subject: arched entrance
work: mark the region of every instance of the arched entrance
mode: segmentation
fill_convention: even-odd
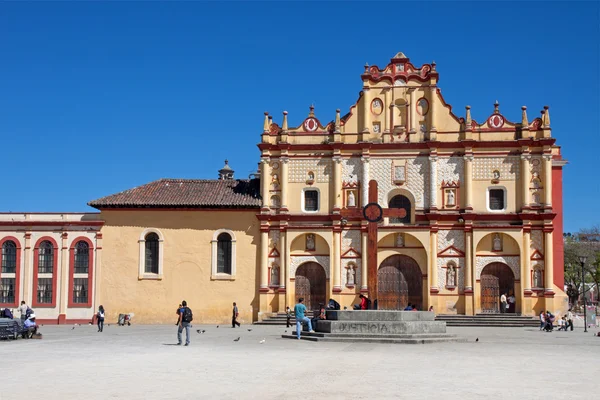
[[[422,298],[422,273],[416,261],[410,257],[403,255],[394,255],[383,261],[378,271],[378,293],[377,297],[378,309],[383,310],[402,310],[406,307],[408,303],[415,304],[419,310],[422,310],[423,299]]]
[[[486,265],[481,273],[480,283],[481,289],[481,305],[482,313],[500,313],[500,297],[502,293],[506,294],[507,298],[510,294],[514,294],[514,275],[511,269],[505,264],[500,262],[497,262]]]
[[[326,277],[324,268],[319,264],[315,262],[308,262],[298,267],[295,277],[295,290],[296,300],[302,296],[304,299],[304,303],[308,310],[313,310],[318,309],[320,303],[326,304]]]

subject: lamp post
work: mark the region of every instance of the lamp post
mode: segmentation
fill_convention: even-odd
[[[582,273],[582,292],[583,296],[584,316],[584,332],[588,333],[587,332],[587,310],[585,292],[585,270],[584,268],[587,257],[585,256],[579,256],[579,260],[581,265]]]

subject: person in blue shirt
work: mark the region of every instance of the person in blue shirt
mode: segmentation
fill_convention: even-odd
[[[413,309],[412,305],[410,304],[412,303],[408,303],[407,307],[403,310],[406,311],[412,311]]]
[[[23,325],[24,327],[23,338],[29,338],[35,334],[37,333],[37,324],[35,320],[35,314],[31,314],[29,318],[24,321]]]
[[[305,316],[307,309],[303,303],[304,299],[299,297],[298,304],[295,305],[294,310],[296,321],[296,327],[297,339],[301,338],[302,325],[305,321],[308,324],[309,332],[314,333],[312,326],[311,320]]]

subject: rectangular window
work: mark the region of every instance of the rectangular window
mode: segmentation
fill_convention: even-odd
[[[74,278],[73,283],[73,303],[88,303],[88,278]]]
[[[53,267],[54,255],[52,252],[48,253],[42,253],[40,250],[39,259],[38,257],[39,262],[38,267],[38,273],[53,273]]]
[[[15,278],[2,278],[0,281],[0,303],[4,304],[11,303],[15,303]]]
[[[37,297],[37,302],[41,304],[45,303],[49,304],[52,303],[53,291],[52,282],[52,278],[38,278]]]
[[[2,265],[1,272],[4,273],[15,273],[16,271],[16,250],[12,251],[6,250],[4,247],[2,250]]]
[[[217,273],[231,274],[231,258],[232,252],[231,245],[231,241],[218,241],[218,250],[217,269]]]
[[[489,210],[505,210],[505,193],[504,189],[489,189]]]
[[[305,202],[304,205],[305,211],[318,211],[319,207],[319,192],[316,190],[306,190],[304,193],[304,198]]]

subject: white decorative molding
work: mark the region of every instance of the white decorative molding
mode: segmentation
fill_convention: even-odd
[[[311,171],[315,174],[315,180],[320,183],[325,182],[329,182],[332,175],[332,163],[330,158],[315,158],[313,159],[291,159],[289,163],[288,181],[295,183],[306,182],[308,178],[308,172]]]
[[[415,207],[420,208],[424,208],[424,203],[429,201],[429,190],[425,190],[426,179],[429,183],[429,162],[427,157],[406,158],[406,183],[400,187],[411,192],[415,199]],[[393,183],[393,159],[376,158],[372,158],[371,161],[370,179],[377,179],[379,192],[378,197],[378,203],[387,208],[388,201],[387,197],[390,191],[399,187]]]
[[[278,230],[270,230],[269,233],[269,248],[273,248],[278,247],[280,236],[280,231]]]
[[[138,279],[152,279],[161,280],[163,277],[163,270],[164,248],[164,237],[161,231],[155,228],[147,228],[140,234],[138,242],[139,246]],[[146,254],[145,249],[145,240],[146,236],[151,233],[155,233],[159,237],[158,260],[158,274],[150,273],[145,272],[145,258]]]
[[[325,274],[328,280],[330,276],[330,256],[295,256],[291,255],[290,258],[290,267],[289,265],[290,278],[295,278],[297,268],[301,265],[307,262],[315,262],[319,264],[324,268]]]
[[[341,254],[343,254],[351,248],[357,251],[362,252],[361,247],[361,232],[358,230],[342,230],[341,250]]]
[[[448,182],[464,181],[464,161],[462,157],[439,157],[437,163],[437,186],[440,187],[443,181]]]
[[[463,230],[438,230],[438,253],[452,246],[464,253],[465,251],[465,238]]]
[[[362,166],[361,159],[357,157],[351,158],[344,158],[342,161],[342,181],[350,183],[357,183],[362,173]]]
[[[236,272],[236,237],[233,231],[226,229],[219,229],[214,232],[213,237],[211,241],[211,279],[216,280],[235,280]],[[222,273],[218,273],[218,268],[217,264],[218,252],[217,246],[218,242],[218,236],[222,233],[226,233],[230,235],[231,239],[231,274]]]
[[[490,263],[499,262],[503,263],[509,266],[513,273],[516,280],[520,278],[520,256],[476,256],[476,279],[480,279],[482,270]]]
[[[519,168],[520,160],[520,156],[508,156],[504,157],[479,157],[474,159],[473,174],[473,180],[495,180],[493,173],[496,170],[500,172],[500,181],[505,180],[516,180],[519,176],[520,166]]]
[[[463,257],[441,257],[437,259],[438,287],[445,287],[447,275],[446,276],[447,268],[446,269],[447,264],[453,262],[457,267],[457,286],[460,290],[464,290],[464,285],[465,261]]]
[[[544,254],[544,238],[543,231],[540,229],[535,229],[531,230],[531,235],[530,250],[532,255],[536,250],[540,252],[542,254]]]

